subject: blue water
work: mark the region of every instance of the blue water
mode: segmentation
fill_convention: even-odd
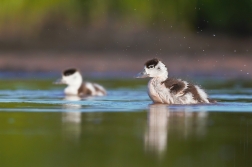
[[[1,105],[14,103],[13,107],[7,108],[0,108],[0,111],[4,111],[47,112],[65,112],[71,110],[82,112],[137,112],[148,109],[149,105],[153,103],[149,98],[147,94],[147,89],[145,86],[141,86],[133,89],[126,88],[108,89],[108,95],[101,97],[90,97],[86,98],[70,97],[66,97],[63,93],[63,86],[60,90],[59,88],[47,90],[31,90],[27,89],[17,90],[0,90],[0,101]],[[209,97],[218,101],[217,103],[213,104],[185,105],[168,105],[166,106],[173,110],[185,108],[189,111],[195,111],[197,112],[202,110],[212,112],[210,111],[233,112],[250,112],[252,109],[251,105],[252,99],[252,89],[240,89],[238,93],[237,90],[209,90]],[[46,104],[51,106],[48,106],[41,108],[36,107],[37,104]],[[15,106],[18,103],[25,104],[20,107]]]

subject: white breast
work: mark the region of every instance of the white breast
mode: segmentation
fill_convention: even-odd
[[[78,88],[73,86],[69,86],[65,88],[64,93],[67,95],[78,95]]]
[[[155,91],[155,86],[153,84],[151,79],[148,84],[148,94],[152,101],[156,103],[163,103],[163,101],[159,96],[156,90]]]
[[[150,80],[148,84],[148,94],[150,98],[151,98],[154,103],[162,103],[173,104],[174,102],[172,95],[170,94],[170,90],[166,88],[164,84],[162,84],[160,83],[164,80],[162,80],[158,78],[154,78]]]

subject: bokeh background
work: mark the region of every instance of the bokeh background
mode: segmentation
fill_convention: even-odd
[[[156,166],[219,167],[233,166],[250,167],[252,163],[252,106],[252,67],[252,0],[0,0],[0,163],[0,167],[71,167],[75,166],[122,167]],[[219,102],[211,105],[152,105],[146,90],[147,81],[134,79],[133,76],[142,70],[145,61],[157,56],[168,66],[169,76],[181,78],[201,86],[211,97]],[[98,83],[106,88],[108,95],[104,97],[68,97],[63,94],[64,86],[51,84],[60,77],[60,71],[70,67],[79,68],[87,80]]]
[[[234,1],[224,0],[220,1],[214,0],[142,0],[136,1],[130,0],[16,0],[0,0],[0,71],[57,72],[69,67],[79,68],[83,73],[100,76],[113,75],[122,76],[131,75],[141,70],[146,60],[155,57],[162,59],[168,66],[171,75],[197,75],[227,77],[249,77],[252,72],[251,50],[252,44],[252,0],[244,0]]]

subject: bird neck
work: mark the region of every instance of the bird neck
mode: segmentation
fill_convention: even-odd
[[[163,74],[157,77],[154,77],[158,80],[159,80],[163,81],[167,79],[168,77],[168,72],[164,72]]]

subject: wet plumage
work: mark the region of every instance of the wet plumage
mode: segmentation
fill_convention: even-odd
[[[209,103],[209,100],[207,95],[204,90],[199,87],[198,85],[194,85],[186,81],[184,81],[180,79],[172,78],[168,78],[168,72],[166,66],[159,60],[155,58],[146,62],[144,68],[143,72],[142,72],[138,74],[138,78],[142,78],[149,77],[151,78],[148,84],[148,94],[154,103],[180,104],[190,104],[205,103]]]

